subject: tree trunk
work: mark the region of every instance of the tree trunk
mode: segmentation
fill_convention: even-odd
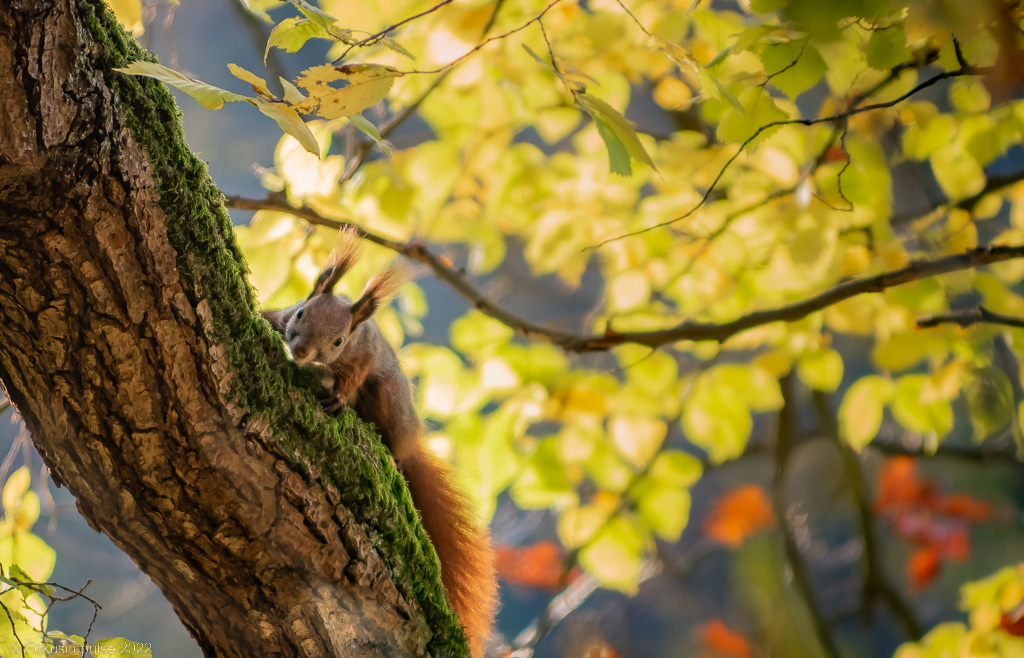
[[[254,299],[220,193],[184,142],[174,102],[161,84],[111,71],[145,55],[117,25],[99,0],[2,0],[0,10],[0,378],[54,476],[76,496],[80,511],[94,528],[110,536],[157,583],[207,655],[411,656],[466,654],[465,638],[442,593],[436,558],[417,519],[404,483],[372,430],[350,414],[339,421],[322,415],[310,393],[315,382],[286,359],[279,340],[254,310]]]

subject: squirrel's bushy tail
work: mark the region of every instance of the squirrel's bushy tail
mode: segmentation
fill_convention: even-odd
[[[449,603],[459,615],[470,641],[473,658],[483,657],[495,613],[497,587],[493,551],[487,529],[479,527],[473,522],[474,514],[465,496],[456,486],[450,468],[434,457],[421,445],[413,455],[402,458],[401,466],[409,485],[413,500],[422,518],[423,525],[431,540],[440,559],[442,580]]]

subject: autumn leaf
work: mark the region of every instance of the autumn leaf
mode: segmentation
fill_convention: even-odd
[[[928,587],[941,571],[941,555],[939,549],[934,546],[926,546],[914,552],[908,560],[905,566],[907,576],[912,586],[919,591]]]
[[[549,541],[540,541],[532,545],[520,547],[499,546],[496,550],[496,566],[499,575],[505,582],[552,590],[560,589],[576,578],[580,572],[577,567],[564,577],[564,562],[561,549],[556,543]]]
[[[702,644],[708,649],[712,651],[715,656],[723,658],[748,658],[754,655],[750,644],[745,637],[729,628],[722,619],[713,619],[700,626],[697,633]]]
[[[774,516],[766,493],[763,488],[756,485],[745,485],[729,493],[718,501],[704,525],[704,531],[709,538],[720,544],[731,547],[737,547],[747,538],[758,532],[774,525]]]

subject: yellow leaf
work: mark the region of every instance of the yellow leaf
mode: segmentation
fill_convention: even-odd
[[[559,538],[566,548],[577,548],[584,545],[601,529],[608,519],[610,510],[606,506],[598,505],[587,505],[579,507],[567,509],[559,516],[556,528]]]
[[[374,64],[358,64],[335,66],[325,64],[305,70],[296,80],[297,86],[308,91],[309,97],[295,106],[297,110],[307,114],[314,114],[329,119],[344,117],[359,113],[381,101],[390,90],[394,80],[403,74],[392,67]],[[342,83],[341,87],[332,86],[333,83]]]
[[[612,417],[609,423],[609,433],[621,455],[632,465],[638,469],[645,467],[661,446],[667,432],[667,424],[661,419],[643,416],[633,416],[617,415]]]
[[[134,36],[138,37],[144,34],[143,12],[140,0],[108,0],[107,3],[117,19],[125,29],[131,32]]]
[[[609,312],[620,312],[641,306],[649,302],[650,290],[650,279],[640,270],[631,270],[619,274],[609,282],[607,291],[608,299],[607,307]]]
[[[266,99],[272,99],[276,97],[268,90],[265,80],[240,66],[233,63],[228,63],[227,66],[232,74],[237,78],[251,84],[255,92]]]
[[[881,425],[885,403],[893,396],[895,387],[891,381],[875,375],[869,375],[858,380],[847,390],[838,412],[841,437],[858,451],[868,444],[876,436]]]
[[[225,102],[252,101],[249,97],[231,92],[188,77],[174,70],[156,63],[143,61],[135,61],[125,67],[114,70],[133,75],[139,75],[151,77],[174,87],[186,93],[194,98],[204,107],[208,109],[220,109]]]
[[[317,139],[295,109],[281,102],[277,102],[260,99],[253,99],[253,103],[261,113],[275,120],[285,133],[294,137],[305,150],[319,158],[321,153]]]
[[[14,472],[8,479],[3,488],[2,497],[3,506],[6,512],[10,513],[18,507],[24,495],[28,491],[31,479],[30,473],[28,468],[23,466]]]

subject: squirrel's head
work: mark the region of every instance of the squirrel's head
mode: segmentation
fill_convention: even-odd
[[[284,330],[284,336],[294,359],[299,364],[315,363],[330,364],[337,360],[345,349],[352,335],[364,322],[372,317],[383,301],[397,289],[404,278],[398,268],[391,268],[373,277],[367,284],[361,296],[353,302],[347,297],[333,294],[334,285],[351,269],[358,257],[358,240],[353,232],[342,233],[342,241],[332,253],[327,264],[318,275],[311,294],[289,317]]]

